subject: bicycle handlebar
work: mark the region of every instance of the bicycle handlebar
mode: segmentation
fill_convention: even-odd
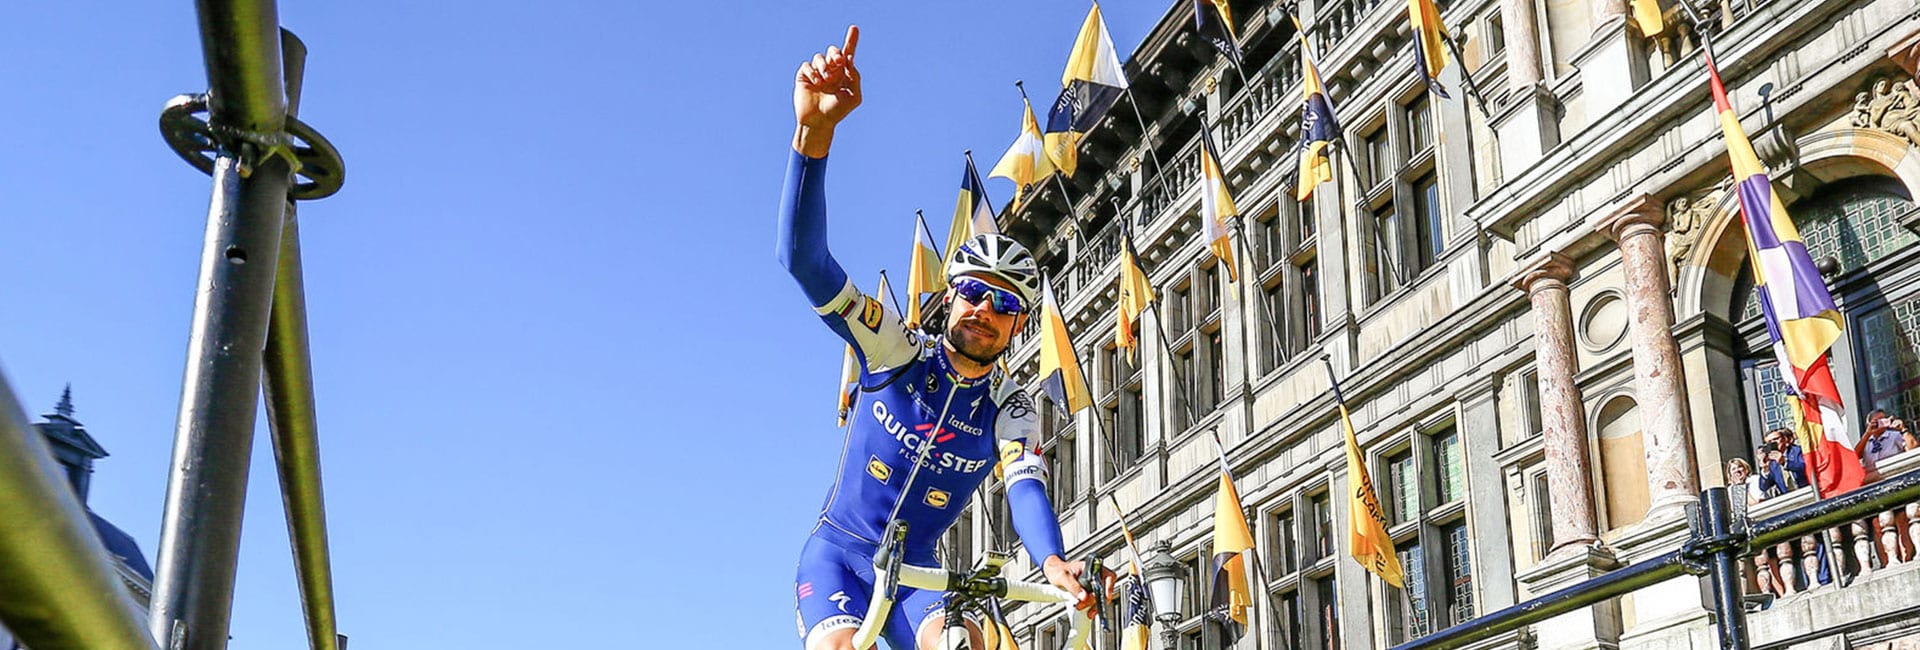
[[[885,626],[885,620],[893,605],[892,594],[882,587],[897,577],[899,585],[925,590],[956,591],[967,587],[967,575],[938,568],[898,564],[898,576],[889,575],[889,567],[876,563],[875,590],[867,614],[853,637],[854,650],[867,650],[871,648]],[[984,595],[1020,601],[1043,603],[1074,603],[1076,599],[1066,591],[1047,583],[996,578],[987,581]],[[1066,646],[1068,650],[1084,648],[1091,633],[1092,619],[1090,612],[1075,609],[1073,629]]]

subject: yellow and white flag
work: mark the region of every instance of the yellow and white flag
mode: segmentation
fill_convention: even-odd
[[[1202,190],[1201,195],[1201,217],[1204,235],[1210,249],[1226,269],[1229,282],[1237,282],[1237,265],[1227,220],[1240,214],[1227,186],[1219,161],[1218,152],[1208,129],[1203,123],[1200,128],[1202,139],[1200,157]]]
[[[990,172],[989,177],[1006,178],[1016,183],[1016,193],[1012,208],[1017,211],[1022,204],[1026,194],[1032,186],[1046,179],[1055,169],[1051,159],[1046,155],[1043,135],[1040,130],[1030,103],[1023,97],[1024,116],[1020,134]]]
[[[911,256],[907,291],[909,303],[906,324],[909,328],[918,328],[921,322],[923,296],[944,290],[947,286],[942,260],[932,241],[932,236],[923,216],[916,211],[916,226],[913,249]]]
[[[1071,414],[1090,406],[1092,400],[1060,309],[1049,282],[1043,286],[1043,296],[1039,369],[1040,383],[1046,395],[1060,408]]]
[[[1071,178],[1077,169],[1077,147],[1081,139],[1106,113],[1128,87],[1127,80],[1096,3],[1085,20],[1076,40],[1062,76],[1063,89],[1050,110],[1043,134],[1047,154],[1062,173]]]

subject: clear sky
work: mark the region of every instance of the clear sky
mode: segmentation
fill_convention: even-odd
[[[302,117],[340,147],[350,172],[343,192],[300,209],[339,623],[355,648],[796,647],[791,589],[798,548],[829,485],[841,439],[830,406],[842,351],[773,256],[774,214],[793,125],[790,88],[797,64],[859,23],[866,102],[840,130],[829,180],[833,248],[866,288],[882,267],[903,279],[916,207],[943,233],[957,192],[962,150],[972,148],[984,173],[1018,132],[1020,103],[1011,82],[1022,77],[1044,111],[1088,2],[466,2],[283,0],[280,18],[310,45]],[[36,417],[72,382],[78,418],[113,455],[97,463],[91,504],[155,554],[210,182],[165,147],[155,123],[167,98],[207,88],[192,2],[65,1],[7,3],[0,20],[0,180],[0,365]],[[254,456],[232,628],[234,649],[278,650],[306,643],[263,416]],[[1173,3],[1160,0],[1103,7],[1123,59]],[[995,206],[1010,200],[1011,183],[989,180]]]

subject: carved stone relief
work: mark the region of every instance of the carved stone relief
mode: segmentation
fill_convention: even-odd
[[[1730,184],[1730,179],[1723,179],[1718,186],[1675,198],[1668,202],[1666,220],[1669,230],[1666,240],[1670,275],[1677,282],[1680,264],[1688,257],[1699,243],[1702,230],[1713,215],[1724,198]]]
[[[1873,80],[1866,89],[1857,94],[1851,121],[1855,127],[1880,130],[1902,137],[1912,146],[1920,147],[1920,86],[1914,79],[1900,79],[1893,77],[1880,77]]]

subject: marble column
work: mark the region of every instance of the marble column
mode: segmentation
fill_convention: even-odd
[[[1491,125],[1499,135],[1498,143],[1503,171],[1507,178],[1517,177],[1559,142],[1556,99],[1544,85],[1535,0],[1503,0],[1501,6],[1508,88]]]
[[[1581,71],[1584,112],[1591,123],[1600,123],[1629,99],[1635,91],[1647,82],[1649,75],[1645,53],[1645,39],[1641,38],[1637,29],[1627,29],[1630,20],[1625,0],[1590,0],[1593,33],[1590,41],[1572,56],[1573,65]]]
[[[1664,215],[1659,202],[1643,194],[1601,221],[1600,229],[1617,242],[1622,257],[1629,314],[1629,335],[1634,363],[1635,396],[1647,445],[1645,450],[1650,502],[1648,519],[1683,514],[1682,507],[1698,498],[1698,470],[1692,443],[1691,414],[1678,344],[1673,336],[1674,314],[1662,226]]]
[[[1570,296],[1567,283],[1574,273],[1569,259],[1552,252],[1522,270],[1514,285],[1528,293],[1535,321],[1534,337],[1549,500],[1554,515],[1551,525],[1554,541],[1550,556],[1564,549],[1580,550],[1598,540],[1585,408],[1574,378],[1576,366]]]

